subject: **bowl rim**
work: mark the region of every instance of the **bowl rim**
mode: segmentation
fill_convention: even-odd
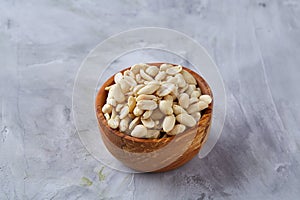
[[[188,131],[194,128],[198,127],[202,124],[207,120],[207,117],[204,117],[204,115],[209,115],[209,118],[211,118],[213,109],[213,100],[212,101],[209,105],[204,111],[204,113],[201,113],[201,117],[200,119],[195,126],[191,127],[187,129],[183,132],[177,135],[170,136],[165,138],[138,138],[131,136],[116,129],[112,129],[112,128],[108,126],[107,120],[106,120],[102,111],[102,107],[104,104],[102,106],[98,104],[102,101],[103,95],[104,95],[105,102],[107,97],[108,91],[105,90],[105,86],[106,87],[113,84],[114,82],[114,75],[116,74],[114,74],[106,80],[98,91],[95,100],[96,118],[97,116],[98,125],[101,123],[107,127],[105,128],[111,129],[114,134],[119,137],[133,142],[144,143],[162,142],[166,142],[170,141],[176,137],[185,135]],[[199,87],[199,83],[198,79],[200,79],[200,81],[208,91],[208,92],[204,94],[209,94],[212,98],[213,99],[213,95],[212,91],[210,87],[204,78],[194,71],[186,67],[182,66],[182,68],[192,74],[195,78]],[[162,62],[156,62],[152,63],[145,63],[151,66],[159,66],[162,64],[169,64],[175,66],[179,65],[177,64]],[[131,68],[131,66],[120,71],[122,74],[127,70]],[[104,134],[102,130],[100,129],[101,134]]]

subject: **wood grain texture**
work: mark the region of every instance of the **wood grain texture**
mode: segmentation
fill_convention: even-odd
[[[98,93],[95,104],[98,121],[103,141],[110,152],[119,160],[127,166],[138,171],[147,172],[163,172],[175,169],[181,166],[193,158],[197,154],[207,138],[211,122],[212,115],[213,101],[209,106],[209,107],[202,112],[202,117],[197,123],[197,125],[188,129],[182,133],[176,136],[171,136],[166,138],[156,139],[150,139],[136,138],[126,134],[110,128],[102,112],[102,106],[105,104],[108,92],[104,89],[108,86],[114,84],[114,77],[112,76],[103,84]],[[198,74],[187,68],[183,67],[183,69],[191,73],[195,78],[203,94],[208,94],[213,98],[212,92],[205,80],[200,76]],[[148,63],[151,65],[159,66],[163,63]],[[126,69],[120,71],[123,73]]]

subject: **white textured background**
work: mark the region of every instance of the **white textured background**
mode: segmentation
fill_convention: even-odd
[[[296,0],[226,1],[94,1],[30,0],[26,1],[2,0],[0,4],[0,90],[1,99],[0,138],[0,199],[53,199],[180,199],[297,199],[300,195],[300,91],[299,87],[300,71],[300,2]],[[211,153],[203,161],[196,158],[181,168],[172,172],[157,174],[126,174],[104,167],[100,181],[98,173],[102,166],[83,147],[76,132],[72,119],[71,96],[76,73],[82,60],[95,45],[112,35],[122,31],[143,26],[157,26],[175,29],[191,36],[204,46],[212,56],[219,67],[227,89],[228,105],[226,122],[221,138]],[[92,181],[90,186],[84,185],[81,177],[86,177]]]

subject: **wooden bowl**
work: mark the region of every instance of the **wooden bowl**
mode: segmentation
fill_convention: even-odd
[[[163,172],[175,169],[181,166],[192,159],[196,155],[197,155],[200,149],[206,140],[210,129],[212,115],[213,101],[209,106],[209,107],[201,112],[202,116],[196,125],[177,135],[158,139],[150,139],[136,138],[109,127],[105,118],[102,112],[102,106],[105,104],[108,93],[104,88],[114,83],[114,77],[112,76],[103,84],[97,95],[95,104],[96,108],[96,113],[103,141],[105,145],[112,155],[125,165],[135,170],[143,172]],[[195,78],[203,94],[207,94],[213,96],[212,92],[209,86],[203,78],[193,71],[184,67],[182,68],[191,73]],[[151,65],[159,66],[163,63],[147,63]],[[123,72],[129,68],[122,70]]]

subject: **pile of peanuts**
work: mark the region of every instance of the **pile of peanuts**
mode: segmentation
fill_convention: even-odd
[[[160,67],[143,64],[136,64],[122,74],[120,72],[114,75],[114,84],[104,88],[109,91],[107,96],[106,103],[101,109],[109,125],[112,129],[119,129],[119,131],[138,138],[161,138],[179,134],[183,132],[189,127],[195,126],[201,117],[201,111],[207,108],[213,99],[208,95],[201,95],[201,91],[194,77],[189,72],[185,70],[179,65],[161,64]]]

